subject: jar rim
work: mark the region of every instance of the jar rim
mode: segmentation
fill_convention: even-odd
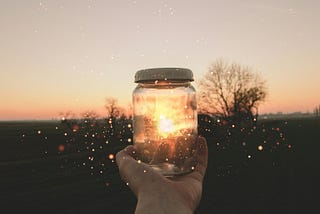
[[[194,81],[193,74],[191,70],[186,68],[166,67],[162,68],[153,68],[143,69],[136,72],[134,82],[136,83],[140,83],[154,81]]]

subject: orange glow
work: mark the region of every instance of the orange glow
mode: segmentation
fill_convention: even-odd
[[[58,151],[61,152],[63,152],[65,150],[65,146],[61,144],[58,146]]]
[[[193,128],[193,111],[190,111],[190,109],[184,107],[184,103],[188,103],[186,102],[187,96],[181,96],[177,98],[176,93],[174,97],[162,96],[157,97],[156,107],[155,108],[155,112],[147,112],[153,120],[156,121],[158,134],[160,137],[167,138],[170,136],[174,136],[175,137],[184,135],[180,132]],[[149,102],[151,103],[146,105],[154,105],[154,102]],[[181,111],[182,107],[185,110]],[[152,107],[149,108],[152,109]]]
[[[112,160],[114,159],[114,155],[113,154],[109,154],[108,157],[111,161]]]

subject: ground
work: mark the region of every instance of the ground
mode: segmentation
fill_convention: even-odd
[[[40,121],[36,122],[0,122],[0,129],[0,191],[0,206],[3,211],[7,210],[11,213],[25,212],[66,213],[109,212],[122,213],[133,213],[135,208],[136,200],[129,188],[122,182],[112,155],[129,144],[127,136],[119,136],[126,140],[115,142],[115,138],[107,142],[97,128],[95,133],[83,133],[88,135],[85,140],[76,135],[78,130],[72,130],[59,121]],[[241,132],[230,129],[218,128],[206,134],[209,151],[209,163],[203,185],[203,193],[201,202],[195,213],[304,213],[317,204],[317,193],[315,187],[319,173],[319,157],[320,119],[260,120],[254,129]],[[224,134],[230,133],[234,137],[218,138]]]

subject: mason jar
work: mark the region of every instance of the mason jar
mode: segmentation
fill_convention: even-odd
[[[137,152],[137,156],[139,160],[150,165],[153,168],[166,176],[174,176],[188,173],[194,170],[196,165],[197,141],[197,111],[196,92],[191,83],[194,80],[192,71],[184,68],[151,68],[137,71],[135,75],[135,82],[137,85],[133,92],[133,128],[134,132],[133,136],[134,146]]]

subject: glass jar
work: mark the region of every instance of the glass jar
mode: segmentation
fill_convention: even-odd
[[[191,84],[193,80],[193,74],[191,70],[182,68],[153,68],[138,71],[135,75],[135,82],[138,83],[133,92],[133,127],[134,133],[133,137],[134,145],[137,151],[137,156],[139,160],[150,165],[153,168],[166,176],[172,176],[179,175],[191,172],[196,166],[196,160],[197,146],[196,142],[197,134],[197,113],[196,92],[194,88]]]

